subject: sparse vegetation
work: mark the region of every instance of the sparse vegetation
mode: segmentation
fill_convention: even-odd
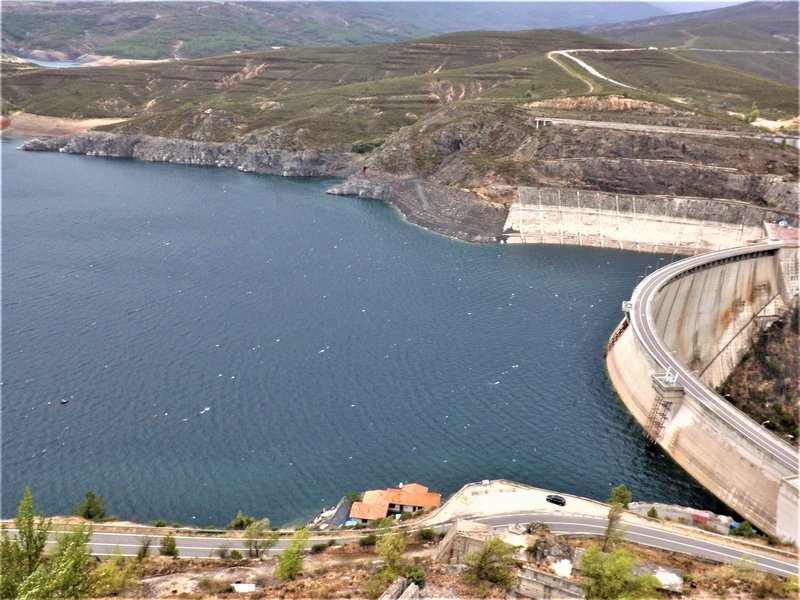
[[[586,587],[586,596],[588,600],[597,599],[617,600],[621,598],[636,599],[654,598],[658,597],[656,590],[659,581],[652,575],[638,577],[634,575],[635,555],[630,551],[623,549],[616,550],[610,554],[604,553],[598,545],[591,545],[582,556],[580,564],[580,571],[590,580]]]
[[[238,514],[225,526],[225,529],[232,530],[244,530],[257,520],[253,517],[244,515],[241,510],[236,513]]]
[[[277,564],[275,571],[275,577],[281,581],[294,580],[302,573],[303,565],[303,557],[306,545],[310,536],[310,532],[306,527],[297,531],[286,548],[281,553],[278,557]]]
[[[486,583],[496,585],[504,589],[508,589],[512,587],[515,581],[514,571],[515,565],[513,558],[513,550],[511,546],[499,538],[493,538],[484,543],[480,549],[470,553],[465,558],[466,568],[464,576],[466,581],[479,585]]]
[[[179,552],[176,540],[174,536],[168,534],[162,537],[160,543],[159,552],[161,556],[176,558],[179,556]]]
[[[655,507],[652,507],[647,511],[646,516],[650,518],[655,518],[655,519],[659,518],[659,516],[658,512]]]

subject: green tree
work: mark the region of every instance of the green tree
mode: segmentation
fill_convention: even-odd
[[[19,586],[25,578],[30,574],[26,572],[25,562],[21,548],[16,537],[11,537],[8,533],[7,528],[3,525],[0,531],[0,598],[16,598]]]
[[[162,537],[160,544],[159,552],[161,556],[167,556],[175,558],[179,557],[179,553],[176,540],[174,536],[169,534]]]
[[[80,525],[72,532],[64,535],[58,542],[58,548],[55,555],[51,560],[41,562],[35,571],[23,581],[19,588],[18,600],[51,600],[55,598],[65,598],[76,600],[90,596],[94,591],[94,577],[90,574],[89,569],[92,560],[88,544],[92,533],[91,529]]]
[[[352,506],[356,502],[362,502],[362,495],[355,491],[351,491],[345,495],[345,499],[348,504]]]
[[[104,498],[96,494],[90,490],[86,492],[85,499],[76,506],[75,514],[91,521],[101,521],[107,518],[107,510],[102,504]]]
[[[601,550],[605,552],[619,542],[624,538],[625,530],[621,523],[623,512],[622,506],[615,504],[611,504],[607,518],[607,525],[604,537],[604,542]]]
[[[378,553],[384,563],[381,572],[385,579],[391,581],[401,575],[404,567],[402,560],[402,555],[406,548],[405,536],[401,533],[398,532],[394,533],[386,533],[381,536],[376,545]]]
[[[617,550],[610,554],[604,554],[598,545],[593,545],[588,548],[581,558],[580,569],[584,575],[590,579],[586,587],[586,597],[590,600],[598,599],[619,600],[639,600],[659,597],[656,591],[658,580],[652,575],[638,577],[634,575],[635,556],[629,551],[622,549]]]
[[[657,511],[655,507],[651,507],[647,512],[647,517],[654,518],[659,518],[658,512]]]
[[[624,509],[628,509],[629,505],[632,500],[632,494],[628,489],[624,483],[620,485],[612,488],[608,503],[609,504],[619,506]]]
[[[512,547],[499,538],[493,538],[484,543],[478,550],[468,553],[465,559],[466,568],[465,579],[471,583],[489,582],[500,586],[505,589],[511,588],[515,582],[513,552]]]
[[[259,558],[262,552],[266,551],[273,547],[277,542],[280,535],[278,531],[270,531],[270,520],[265,518],[258,521],[255,521],[246,527],[244,531],[244,537],[246,546],[248,550],[248,554],[250,558]]]
[[[760,115],[760,111],[755,102],[754,101],[749,112],[746,116],[745,119],[746,122],[751,123],[758,119]]]
[[[46,520],[43,513],[39,514],[38,522],[35,523],[33,498],[30,488],[26,487],[23,494],[23,498],[18,507],[17,514],[14,520],[18,533],[18,542],[21,552],[26,575],[32,574],[40,564],[51,526],[51,520]]]
[[[277,565],[274,574],[280,581],[293,580],[299,576],[302,571],[304,550],[307,543],[310,537],[310,531],[306,528],[302,528],[297,531],[286,548],[282,551],[277,560]]]
[[[51,521],[45,519],[44,514],[40,514],[36,520],[32,494],[30,488],[26,486],[14,520],[18,533],[15,537],[10,536],[5,527],[0,528],[0,598],[11,598],[16,597],[19,587],[25,579],[32,575],[43,561],[43,554],[51,526]]]
[[[253,517],[244,515],[241,509],[234,518],[225,527],[225,529],[232,530],[244,530],[250,525],[257,520]]]

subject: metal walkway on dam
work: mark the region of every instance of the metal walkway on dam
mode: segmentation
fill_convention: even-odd
[[[630,301],[622,303],[626,318],[611,338],[607,352],[609,374],[620,397],[654,442],[662,446],[679,464],[721,500],[767,533],[797,542],[798,536],[798,473],[800,458],[796,449],[729,404],[714,390],[737,364],[764,322],[782,313],[795,302],[798,292],[798,246],[783,244],[763,244],[709,253],[678,261],[655,271],[635,288]]]

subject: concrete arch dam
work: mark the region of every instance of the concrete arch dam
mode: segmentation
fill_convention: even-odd
[[[763,531],[787,540],[798,541],[798,450],[730,405],[713,390],[724,381],[751,345],[758,333],[798,301],[798,244],[786,244],[764,244],[718,251],[678,261],[654,272],[636,287],[630,301],[622,303],[625,318],[609,340],[606,357],[609,374],[617,393],[650,438],[714,495]]]

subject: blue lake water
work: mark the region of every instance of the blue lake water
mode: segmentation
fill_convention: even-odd
[[[2,515],[11,517],[26,485],[32,486],[37,506],[50,514],[69,512],[89,488],[102,495],[111,513],[144,521],[160,518],[200,525],[225,524],[238,510],[282,524],[308,518],[347,492],[418,481],[446,495],[470,481],[500,477],[599,499],[624,481],[639,499],[720,508],[716,502],[646,439],[613,393],[604,370],[603,345],[621,317],[620,304],[656,256],[618,251],[569,247],[468,245],[407,225],[391,207],[375,201],[324,195],[332,181],[274,178],[217,169],[17,151],[15,143],[2,143],[3,258]]]

